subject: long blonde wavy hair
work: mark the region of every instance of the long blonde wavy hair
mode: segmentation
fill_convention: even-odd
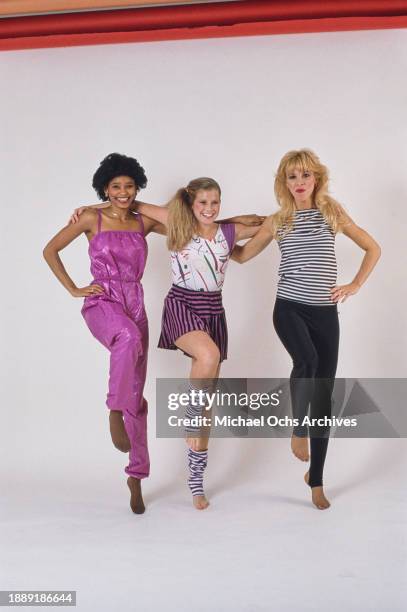
[[[313,194],[313,203],[320,211],[334,233],[338,232],[345,220],[345,213],[342,207],[328,192],[329,173],[327,167],[322,164],[316,154],[309,149],[291,150],[284,155],[280,162],[275,179],[274,190],[277,201],[281,209],[273,215],[273,233],[276,239],[280,239],[292,229],[296,207],[294,198],[287,187],[287,178],[294,169],[298,169],[302,172],[311,171],[315,178],[315,186]]]
[[[180,188],[168,204],[169,210],[167,230],[167,245],[170,251],[179,251],[189,242],[196,233],[198,224],[192,209],[198,190],[209,190],[216,189],[221,197],[221,190],[219,185],[214,179],[207,177],[200,177],[189,182],[186,188]]]

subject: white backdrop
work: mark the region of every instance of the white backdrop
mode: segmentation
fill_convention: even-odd
[[[150,180],[140,199],[163,204],[179,186],[200,175],[213,176],[223,187],[221,216],[252,212],[267,214],[275,209],[273,190],[274,173],[282,155],[291,148],[312,147],[331,171],[331,191],[358,224],[370,232],[382,246],[383,255],[376,270],[359,294],[340,306],[341,340],[338,377],[406,377],[406,275],[405,271],[406,185],[407,31],[379,31],[173,42],[11,52],[0,54],[1,98],[1,167],[3,194],[1,247],[3,264],[2,341],[2,471],[6,485],[27,474],[33,483],[59,476],[105,481],[118,479],[125,458],[110,447],[105,404],[109,353],[89,334],[80,314],[81,300],[73,299],[52,276],[42,257],[42,248],[79,203],[96,202],[90,177],[103,157],[113,150],[137,157]],[[253,261],[241,267],[231,262],[223,292],[230,336],[229,357],[221,372],[228,377],[289,376],[290,360],[273,331],[272,320],[279,256],[275,243]],[[150,322],[150,355],[146,393],[150,407],[151,485],[164,494],[172,475],[184,473],[184,452],[181,441],[155,440],[155,377],[187,376],[190,362],[180,354],[156,349],[163,300],[170,284],[169,260],[162,237],[151,236],[144,282],[146,307]],[[86,237],[81,237],[61,254],[65,265],[79,287],[90,281]],[[346,238],[338,236],[339,283],[351,282],[363,253]],[[224,474],[232,473],[241,444],[237,442],[224,459],[222,441],[215,441],[212,457],[222,457]],[[357,459],[369,464],[369,454]],[[283,464],[289,452],[280,454]]]

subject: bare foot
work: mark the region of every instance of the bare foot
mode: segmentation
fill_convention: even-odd
[[[126,453],[130,451],[131,446],[124,424],[122,412],[117,410],[110,410],[109,418],[110,426],[110,430],[112,441],[115,447],[119,450]]]
[[[299,437],[292,434],[291,443],[291,448],[293,453],[296,457],[302,461],[309,461],[310,457],[309,452],[309,442],[308,437]]]
[[[141,488],[141,484],[139,479],[132,477],[127,478],[127,483],[131,493],[130,502],[130,506],[132,510],[135,514],[141,514],[145,512],[145,507],[142,496]]]
[[[326,509],[330,507],[330,503],[324,494],[323,487],[321,486],[311,487],[312,495],[312,501],[315,506],[319,509]],[[309,471],[304,475],[304,479],[307,485],[309,484]]]
[[[205,509],[209,506],[209,502],[206,498],[205,495],[194,495],[192,499],[193,499],[193,504],[196,509],[201,510]]]

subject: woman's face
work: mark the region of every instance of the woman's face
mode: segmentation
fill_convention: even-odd
[[[210,189],[206,190],[202,189],[197,192],[194,202],[192,205],[192,210],[197,221],[203,225],[210,225],[215,221],[219,213],[220,205],[220,196],[217,189]]]
[[[299,168],[294,168],[287,173],[286,183],[289,190],[297,203],[305,203],[311,199],[316,183],[315,177],[312,171]]]
[[[112,204],[123,209],[128,208],[135,198],[138,191],[138,188],[135,183],[134,179],[128,176],[116,176],[108,184],[105,190],[105,194]]]

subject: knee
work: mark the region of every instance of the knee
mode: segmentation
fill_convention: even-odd
[[[318,367],[318,357],[316,353],[311,353],[305,356],[301,356],[300,358],[294,359],[293,364],[293,377],[298,378],[314,378],[316,374]]]
[[[139,349],[141,346],[141,335],[137,328],[128,326],[130,327],[123,327],[118,334],[117,333],[114,339],[114,344],[119,345],[125,347],[135,348]]]
[[[215,344],[199,349],[196,354],[195,358],[199,363],[203,367],[207,370],[211,370],[216,369],[220,361],[220,352],[217,346]]]

